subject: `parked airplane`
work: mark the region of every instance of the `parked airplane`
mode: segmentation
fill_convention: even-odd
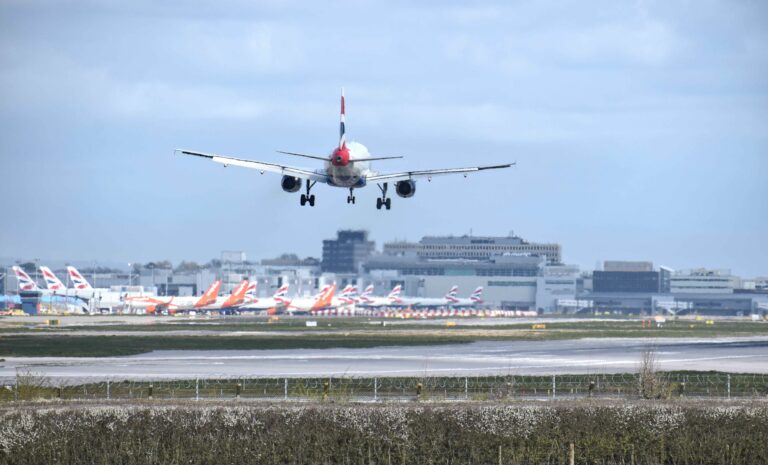
[[[336,289],[336,283],[324,286],[316,296],[309,298],[303,298],[301,297],[285,300],[285,306],[286,312],[290,314],[299,313],[307,313],[311,311],[324,309],[332,307],[333,299]]]
[[[18,282],[18,286],[20,291],[42,291],[37,284],[23,269],[18,266],[13,266],[12,268],[16,276]]]
[[[333,298],[332,305],[333,307],[349,306],[353,305],[357,303],[357,286],[350,284],[343,289],[339,295]]]
[[[48,267],[44,266],[40,266],[39,268],[42,273],[47,288],[52,291],[62,291],[67,288],[52,271]]]
[[[300,190],[304,184],[306,192],[301,194],[300,201],[301,205],[315,206],[315,195],[310,193],[312,187],[318,182],[350,190],[347,203],[355,204],[354,189],[365,187],[368,183],[376,183],[381,191],[381,197],[377,198],[377,209],[385,207],[388,211],[391,207],[391,198],[387,197],[389,183],[395,183],[395,192],[399,197],[408,198],[415,194],[417,178],[426,178],[429,182],[433,176],[456,174],[462,174],[466,177],[470,173],[479,171],[512,167],[516,163],[462,168],[419,170],[385,174],[380,174],[370,169],[370,161],[394,159],[403,157],[372,157],[367,148],[359,143],[346,140],[345,119],[345,102],[344,93],[342,88],[341,103],[340,134],[338,146],[334,148],[329,156],[310,155],[301,153],[278,151],[284,154],[324,161],[326,166],[322,169],[312,170],[265,162],[255,161],[181,149],[175,150],[181,154],[202,157],[227,166],[231,165],[254,169],[262,172],[272,172],[282,175],[281,186],[284,191],[294,193]]]
[[[460,307],[472,307],[483,304],[482,294],[483,290],[483,286],[479,286],[472,293],[469,298],[457,298],[458,290],[455,286],[456,291],[452,294],[450,293],[446,297],[449,302],[448,306],[455,308]]]
[[[458,286],[454,285],[450,289],[446,295],[441,298],[415,297],[402,297],[395,300],[390,306],[401,307],[421,308],[430,307],[448,307],[452,306],[454,302],[463,302],[457,297],[458,291]]]
[[[244,304],[239,308],[242,310],[263,310],[270,311],[274,309],[276,311],[285,306],[285,298],[289,289],[289,285],[284,285],[280,287],[272,297],[264,298],[260,298],[256,297],[256,282],[250,284],[246,293]]]
[[[103,312],[111,312],[117,307],[122,307],[126,304],[126,300],[141,297],[144,293],[131,291],[121,292],[106,288],[94,288],[80,272],[74,266],[67,266],[67,270],[69,278],[73,285],[73,293],[80,298],[85,299],[91,302],[91,307]]]
[[[170,296],[165,298],[154,296],[146,296],[130,297],[126,298],[126,304],[133,308],[144,308],[147,313],[161,313],[165,312],[172,314],[182,311],[191,311],[201,309],[215,302],[217,298],[221,285],[221,281],[216,279],[202,296]]]
[[[202,310],[224,310],[236,308],[242,306],[246,301],[246,293],[249,288],[249,279],[244,279],[231,293],[228,297],[218,297],[208,304],[200,308]]]
[[[374,285],[369,285],[360,297],[359,297],[357,305],[368,308],[371,307],[380,307],[395,306],[400,299],[400,293],[403,288],[399,285],[395,286],[387,296],[383,297],[372,296]]]

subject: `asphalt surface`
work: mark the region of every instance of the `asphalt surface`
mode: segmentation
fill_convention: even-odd
[[[75,381],[106,379],[166,379],[232,377],[414,376],[431,376],[505,374],[548,374],[621,373],[637,371],[642,352],[652,347],[656,349],[659,368],[663,370],[709,370],[752,373],[768,373],[768,336],[754,337],[696,338],[605,338],[547,341],[482,341],[469,344],[407,347],[384,347],[361,349],[318,349],[223,351],[158,351],[135,356],[98,358],[28,357],[12,357],[0,362],[0,380],[9,380],[19,371],[43,375],[53,379]]]

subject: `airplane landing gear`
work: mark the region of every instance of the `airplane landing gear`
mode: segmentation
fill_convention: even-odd
[[[391,210],[391,198],[387,198],[387,193],[388,183],[384,183],[378,186],[382,193],[382,197],[378,198],[377,199],[376,207],[379,211],[383,205],[387,210]]]
[[[355,204],[355,197],[353,193],[353,188],[350,188],[349,190],[350,194],[347,198],[347,203],[350,204]]]
[[[305,206],[308,202],[310,206],[314,207],[315,203],[315,194],[310,195],[310,189],[314,186],[315,182],[311,182],[308,178],[306,181],[306,194],[301,194],[300,202],[301,206]]]

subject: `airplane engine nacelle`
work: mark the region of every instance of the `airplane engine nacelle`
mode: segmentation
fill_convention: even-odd
[[[415,182],[411,180],[405,181],[400,181],[396,183],[396,191],[397,195],[401,197],[406,198],[412,197],[415,193],[416,188],[415,186]]]
[[[283,190],[290,193],[297,192],[301,187],[302,183],[300,178],[289,176],[283,176],[281,182],[281,186]]]

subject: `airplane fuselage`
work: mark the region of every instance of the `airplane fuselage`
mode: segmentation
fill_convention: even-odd
[[[334,149],[330,155],[328,160],[325,164],[324,172],[328,177],[328,184],[335,187],[352,188],[360,188],[366,186],[366,177],[371,173],[370,168],[370,162],[366,160],[370,155],[367,148],[362,144],[355,142],[350,142],[341,148]]]

